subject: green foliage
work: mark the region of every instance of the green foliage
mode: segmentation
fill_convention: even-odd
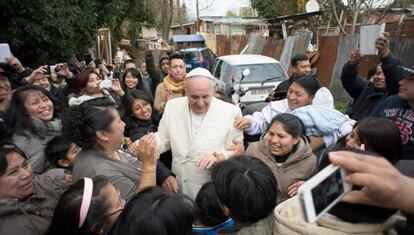
[[[242,17],[252,17],[253,15],[253,9],[250,7],[240,7],[239,10],[240,13],[238,14]]]
[[[229,17],[234,17],[238,15],[234,12],[230,10],[229,10],[227,11],[226,11],[225,15]]]
[[[73,55],[80,54],[93,45],[97,29],[101,27],[109,27],[115,31],[115,35],[119,35],[120,26],[124,20],[130,20],[134,22],[146,20],[151,21],[151,11],[146,11],[145,1],[123,0],[90,0],[86,1],[78,0],[32,0],[28,1],[14,0],[0,1],[0,42],[8,42],[13,54],[19,58],[26,65],[34,67],[43,64],[50,64],[69,60]]]
[[[347,102],[342,100],[335,100],[334,103],[335,109],[339,111],[344,114],[346,113],[347,107]]]
[[[251,0],[251,6],[258,11],[258,13],[261,17],[266,18],[271,18],[279,16],[288,15],[289,15],[297,13],[297,0]]]

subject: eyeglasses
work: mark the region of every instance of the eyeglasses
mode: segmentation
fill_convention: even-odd
[[[125,204],[125,200],[121,197],[121,194],[119,190],[117,188],[116,191],[117,189],[118,199],[118,205],[122,205],[120,207],[111,212],[105,215],[107,216],[105,217],[109,217],[120,212],[124,209]]]

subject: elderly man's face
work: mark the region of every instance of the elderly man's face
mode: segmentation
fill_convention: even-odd
[[[205,77],[192,77],[187,81],[186,94],[188,98],[189,103],[191,111],[197,114],[204,114],[207,112],[214,94],[214,85],[210,79]]]
[[[0,76],[0,101],[4,100],[11,91],[11,85],[7,77]]]

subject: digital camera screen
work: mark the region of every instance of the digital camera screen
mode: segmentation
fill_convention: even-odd
[[[327,178],[314,188],[311,191],[315,208],[315,214],[318,215],[336,199],[344,192],[343,183],[341,177],[341,173],[339,168]]]

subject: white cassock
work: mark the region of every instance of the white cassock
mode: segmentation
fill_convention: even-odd
[[[233,124],[234,119],[237,115],[242,116],[240,109],[236,106],[225,102],[213,97],[211,101],[210,106],[206,114],[201,116],[191,113],[187,97],[180,97],[168,101],[156,134],[158,147],[161,153],[171,149],[172,153],[172,171],[176,176],[179,183],[180,191],[194,199],[202,185],[210,179],[211,173],[211,169],[200,169],[195,166],[200,157],[206,154],[216,152],[221,152],[225,153],[225,149],[231,145],[233,140],[243,140],[243,132],[239,129],[235,128]]]

